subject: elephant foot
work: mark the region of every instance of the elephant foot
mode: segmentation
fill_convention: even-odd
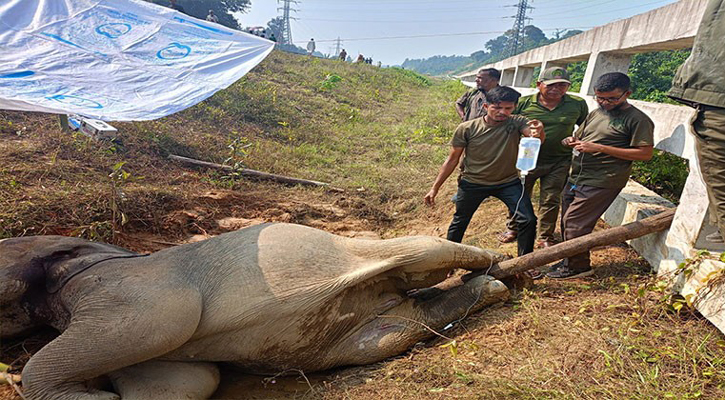
[[[435,332],[439,332],[448,324],[461,320],[488,305],[506,300],[510,295],[507,287],[501,282],[487,275],[481,275],[469,279],[464,283],[447,290],[423,290],[417,295],[407,299],[399,305],[388,310],[360,328],[328,353],[335,355],[335,359],[328,360],[328,367],[352,364],[360,365],[376,362],[401,353],[409,349],[416,343],[434,336]]]
[[[220,375],[217,367],[214,363],[196,362],[148,361],[113,372],[109,374],[115,388],[123,400],[164,399],[174,400],[179,399],[209,399],[216,389],[220,380]]]

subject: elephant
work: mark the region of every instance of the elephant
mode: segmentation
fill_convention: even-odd
[[[507,299],[508,287],[484,273],[506,258],[502,254],[429,236],[413,236],[382,240],[347,238],[298,224],[270,223],[225,233],[203,241],[175,246],[150,254],[138,254],[116,246],[63,236],[32,236],[0,240],[0,321],[3,337],[19,336],[38,326],[51,326],[61,333],[31,357],[21,372],[25,398],[45,400],[178,399],[203,399],[211,397],[220,380],[217,363],[230,363],[253,374],[275,374],[293,371],[312,372],[339,366],[370,364],[402,353],[439,330],[483,307]],[[471,277],[445,289],[435,288],[455,267],[474,271]],[[97,385],[100,376],[111,384]]]

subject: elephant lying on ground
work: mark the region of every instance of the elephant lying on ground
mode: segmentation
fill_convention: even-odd
[[[483,274],[446,291],[430,290],[426,296],[408,297],[410,289],[427,288],[444,280],[451,269],[486,270],[504,258],[499,254],[431,237],[408,237],[386,240],[367,240],[339,237],[316,229],[292,224],[265,224],[141,256],[117,247],[68,237],[44,236],[0,240],[0,322],[3,336],[16,336],[34,326],[51,325],[63,333],[35,354],[22,371],[23,390],[28,399],[150,399],[209,398],[220,380],[215,362],[229,362],[256,374],[300,370],[307,372],[339,366],[372,363],[401,353],[432,334],[424,325],[437,330],[486,305],[506,299],[509,290],[500,282]],[[88,382],[101,375],[111,379],[115,393],[94,388]]]

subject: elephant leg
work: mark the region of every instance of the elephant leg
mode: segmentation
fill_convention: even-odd
[[[161,356],[185,343],[195,332],[201,316],[201,297],[197,291],[177,286],[173,290],[158,283],[153,290],[137,287],[133,290],[121,293],[102,290],[85,296],[74,309],[71,323],[63,333],[35,354],[26,365],[22,373],[23,388],[27,398],[41,400],[102,400],[119,399],[117,394],[89,389],[86,383],[92,379],[122,368]]]
[[[144,400],[148,399],[167,400],[175,400],[179,399],[200,400],[210,398],[218,386],[220,378],[219,371],[215,364],[204,362],[190,362],[158,361],[152,360],[116,371],[109,374],[115,388],[123,400]]]
[[[462,285],[441,292],[432,298],[420,299],[407,299],[397,306],[387,311],[363,326],[338,345],[330,354],[337,358],[331,361],[333,365],[365,364],[375,362],[401,353],[411,348],[416,342],[435,336],[431,330],[439,331],[449,323],[462,319],[488,305],[508,299],[509,291],[504,284],[489,276],[483,275],[472,278]]]

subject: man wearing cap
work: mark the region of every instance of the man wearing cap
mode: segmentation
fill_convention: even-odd
[[[567,71],[561,67],[550,67],[543,71],[537,83],[538,93],[522,97],[514,113],[522,115],[530,119],[535,119],[543,122],[547,141],[542,143],[537,163],[537,167],[526,176],[525,187],[526,192],[530,197],[536,180],[540,181],[538,216],[539,220],[538,235],[538,246],[549,247],[556,242],[554,235],[561,201],[561,193],[566,183],[571,164],[572,150],[560,142],[573,134],[575,125],[581,125],[588,114],[587,103],[581,98],[566,94],[571,84]],[[509,230],[500,236],[500,240],[505,242],[512,241],[517,237],[516,223],[512,220],[508,224]]]
[[[493,68],[486,68],[478,71],[475,82],[477,87],[470,90],[465,93],[456,101],[455,106],[458,113],[462,121],[468,121],[485,115],[486,113],[483,106],[486,101],[486,92],[498,86],[499,86],[500,72]]]

